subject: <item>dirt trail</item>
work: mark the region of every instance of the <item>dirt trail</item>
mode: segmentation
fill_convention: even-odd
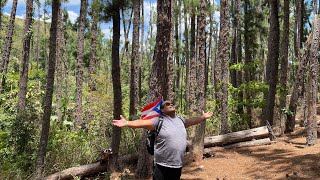
[[[257,179],[270,180],[296,179],[297,180],[320,180],[320,137],[318,140],[318,144],[309,148],[304,145],[306,141],[304,128],[298,128],[295,132],[284,137],[277,138],[275,143],[270,145],[233,149],[226,150],[224,149],[217,149],[214,157],[205,159],[199,164],[193,163],[183,168],[182,180],[214,180],[218,179],[233,180]]]

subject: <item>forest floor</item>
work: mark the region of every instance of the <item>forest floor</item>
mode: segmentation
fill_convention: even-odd
[[[269,145],[251,147],[246,147],[235,149],[217,149],[214,157],[205,159],[199,164],[193,163],[183,168],[183,174],[181,178],[183,180],[244,180],[248,179],[279,180],[287,179],[304,180],[320,180],[320,137],[318,140],[318,144],[310,147],[305,147],[306,141],[305,132],[304,128],[297,128],[297,130],[291,134],[283,137],[277,137],[276,142]],[[318,138],[320,134],[318,131]]]
[[[230,149],[216,148],[214,151],[214,156],[210,158],[206,158],[200,163],[192,163],[184,166],[182,173],[181,180],[252,180],[256,179],[263,180],[320,180],[320,138],[318,138],[318,143],[312,147],[305,146],[306,142],[306,136],[305,128],[299,126],[293,133],[277,138],[271,145],[265,145],[249,147],[245,147],[234,149]],[[113,179],[131,180],[135,179],[132,171],[122,178],[110,178]],[[318,129],[318,137],[320,137],[320,126]]]

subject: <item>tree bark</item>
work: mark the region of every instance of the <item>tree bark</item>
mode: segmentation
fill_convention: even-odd
[[[62,69],[63,49],[63,33],[64,35],[63,26],[63,14],[61,6],[59,9],[58,16],[58,22],[57,39],[56,62],[56,67],[57,71],[56,76],[57,83],[56,92],[56,96],[57,106],[56,110],[57,116],[57,123],[58,121],[59,125],[62,125],[62,82],[63,84],[62,77]]]
[[[309,34],[308,39],[305,44],[305,47],[302,53],[299,54],[299,62],[298,69],[296,74],[295,81],[293,87],[293,92],[292,90],[289,106],[289,112],[287,115],[285,133],[292,132],[294,132],[296,111],[298,103],[298,99],[303,95],[305,74],[307,66],[309,56],[309,52],[311,47],[311,42],[312,34]]]
[[[187,86],[189,87],[188,102],[190,107],[186,107],[189,108],[189,116],[195,116],[197,111],[197,107],[196,102],[197,102],[196,97],[196,92],[197,86],[196,88],[197,80],[196,74],[197,70],[196,64],[197,66],[196,53],[196,15],[195,8],[195,4],[192,8],[191,6],[191,28],[190,37],[191,35],[190,44],[190,52],[189,71],[189,81]]]
[[[113,30],[112,51],[112,73],[113,95],[114,93],[113,100],[113,108],[114,106],[113,113],[114,119],[119,119],[119,118],[122,113],[122,97],[121,82],[120,71],[121,73],[120,64],[119,50],[120,42],[120,5],[118,1],[117,0],[113,0],[113,4],[114,8],[112,19],[113,19]],[[111,146],[113,153],[110,166],[111,170],[115,170],[117,167],[118,158],[120,142],[121,133],[121,129],[119,127],[113,126],[112,133],[112,139]],[[123,3],[123,1],[120,2]]]
[[[210,147],[218,146],[222,146],[240,142],[248,141],[254,139],[260,139],[269,137],[269,131],[267,126],[264,126],[256,128],[240,131],[234,132],[216,136],[205,137],[204,140],[204,144],[203,144],[205,148]],[[189,140],[188,143],[188,149],[191,145],[190,141]]]
[[[76,96],[75,101],[76,105],[75,110],[75,122],[74,127],[76,130],[79,129],[79,125],[80,127],[83,122],[82,98],[82,94],[83,74],[83,69],[84,49],[84,37],[85,25],[87,13],[87,8],[88,4],[87,0],[81,0],[80,14],[80,18],[78,34],[77,54],[76,69]]]
[[[283,24],[282,39],[281,43],[280,60],[280,74],[279,72],[281,89],[279,98],[280,100],[279,111],[281,115],[280,119],[280,126],[281,132],[279,133],[283,134],[284,133],[285,123],[282,122],[283,118],[283,109],[286,109],[286,96],[288,92],[287,82],[288,64],[288,58],[289,38],[289,29],[290,25],[289,20],[289,12],[290,14],[289,5],[290,4],[289,0],[284,0],[284,5],[283,10],[284,14],[283,19]]]
[[[310,51],[310,59],[309,78],[308,82],[307,101],[307,125],[306,127],[307,135],[306,139],[309,146],[317,144],[317,106],[318,84],[319,64],[318,60],[319,40],[320,23],[319,18],[318,19],[319,14],[315,14],[315,16],[313,18],[313,23],[312,27],[313,31],[313,35],[312,43]],[[314,10],[314,14],[317,11],[315,10]],[[316,6],[313,8],[316,9]]]
[[[6,78],[7,71],[10,57],[12,42],[13,33],[15,25],[14,23],[15,23],[16,10],[17,8],[18,0],[13,0],[12,4],[12,8],[10,18],[7,29],[6,37],[3,48],[2,53],[2,61],[0,65],[0,73],[2,73],[0,88],[0,94],[4,91]]]
[[[134,15],[133,26],[132,47],[131,63],[130,84],[130,106],[129,113],[131,119],[133,117],[132,116],[137,114],[138,103],[139,99],[139,65],[138,67],[139,61],[139,38],[140,10],[140,0],[133,0],[133,7]]]
[[[279,53],[279,29],[278,8],[278,1],[276,0],[271,0],[270,3],[271,8],[270,11],[270,28],[268,42],[268,53],[267,57],[266,76],[266,83],[268,84],[269,88],[268,92],[264,94],[266,95],[263,97],[267,100],[266,105],[263,109],[263,120],[269,122],[272,127],[273,125],[274,119],[274,110],[275,100],[276,88],[278,80],[278,67],[279,61],[278,63]]]
[[[206,99],[205,101],[206,94],[205,89],[206,91],[205,84],[206,86],[205,78],[206,74],[205,73],[205,69],[206,59],[205,55],[206,47],[206,32],[205,34],[206,20],[207,16],[206,9],[207,5],[206,0],[201,0],[200,3],[200,12],[197,18],[197,28],[198,26],[197,33],[197,52],[199,53],[198,57],[197,70],[197,102],[198,108],[197,110],[199,114],[200,112],[205,111],[206,105]],[[205,128],[206,122],[204,121],[199,124],[200,125],[195,126],[195,135],[192,140],[192,152],[194,160],[198,162],[202,160],[203,154],[203,141],[205,132]]]
[[[47,75],[47,79],[46,92],[44,100],[44,111],[42,123],[42,127],[39,145],[39,149],[38,154],[36,165],[36,171],[35,175],[37,178],[41,178],[43,173],[44,168],[45,156],[46,156],[48,139],[50,127],[50,119],[52,108],[52,100],[54,85],[55,62],[56,60],[56,43],[58,20],[58,12],[61,5],[61,0],[53,0],[52,3],[52,16],[50,32],[50,48],[49,46],[50,51],[48,71]]]
[[[220,83],[221,90],[219,90],[218,95],[219,93],[219,98],[218,100],[220,104],[221,112],[221,133],[224,134],[228,132],[228,95],[229,69],[229,65],[228,61],[229,57],[229,47],[228,43],[229,33],[229,12],[228,7],[229,9],[228,1],[226,0],[222,0],[224,1],[220,1],[221,7],[220,26],[220,30],[219,37],[220,35],[219,51],[218,58],[221,63],[219,76],[218,77],[218,86]]]
[[[40,55],[40,12],[41,4],[39,1],[35,3],[37,3],[37,8],[38,12],[37,10],[38,15],[36,16],[38,16],[37,25],[37,37],[36,42],[37,40],[36,44],[37,48],[36,46],[36,58],[37,66],[36,64],[37,69],[39,69]]]
[[[185,28],[184,32],[185,46],[184,52],[185,54],[186,75],[185,82],[186,86],[186,90],[184,100],[185,98],[185,113],[188,108],[189,110],[189,96],[190,92],[189,83],[190,79],[189,72],[189,63],[190,65],[189,56],[189,32],[187,19],[187,12],[186,1],[182,1],[184,2],[184,22]]]
[[[154,56],[150,78],[148,99],[147,100],[149,103],[161,97],[165,99],[169,98],[169,81],[167,64],[169,60],[171,55],[170,54],[172,46],[171,44],[172,42],[171,38],[172,28],[173,25],[172,20],[173,0],[161,0],[157,2],[157,32],[156,43],[154,52]],[[141,148],[139,152],[139,158],[136,173],[137,178],[146,178],[150,176],[152,168],[151,162],[151,158],[146,149],[145,144],[146,138],[146,134],[144,130],[142,140],[142,144]]]
[[[95,78],[97,71],[96,73],[97,59],[97,47],[98,29],[98,24],[99,18],[98,20],[99,13],[98,15],[99,8],[98,10],[99,2],[98,0],[94,0],[92,3],[91,8],[91,35],[92,33],[91,40],[91,44],[90,49],[91,55],[90,55],[89,74],[89,85],[90,91],[96,91],[96,81],[95,83],[96,76]]]
[[[22,53],[21,68],[20,76],[19,91],[18,112],[22,112],[25,110],[26,104],[27,87],[28,81],[28,69],[29,63],[30,45],[32,33],[32,26],[31,28],[33,16],[33,0],[27,0],[26,3],[26,16],[24,24],[24,32]]]

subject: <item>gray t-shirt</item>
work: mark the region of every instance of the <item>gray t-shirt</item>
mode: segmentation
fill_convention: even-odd
[[[163,121],[162,126],[156,139],[155,146],[155,151],[154,155],[155,163],[166,167],[177,168],[182,167],[183,159],[187,144],[187,134],[185,126],[185,119],[175,116],[174,118],[168,117],[170,116],[162,115]],[[157,120],[153,119],[152,121],[156,128],[158,123],[159,119]]]

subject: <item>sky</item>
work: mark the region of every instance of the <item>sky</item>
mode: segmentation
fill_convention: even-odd
[[[80,13],[80,0],[69,0],[69,2],[67,3],[63,3],[62,7],[66,9],[69,15],[71,22],[75,22]],[[149,23],[151,8],[156,9],[157,1],[155,0],[144,0],[144,12],[145,32],[145,36],[147,36],[147,28],[149,25]],[[24,18],[25,16],[25,8],[26,0],[18,0],[18,4],[16,16],[18,18]],[[112,27],[112,23],[111,21],[107,23],[102,23],[101,22],[100,27],[106,38],[108,38],[112,36],[111,31]],[[5,14],[10,15],[11,11],[12,4],[12,0],[8,0],[7,4],[6,5],[3,10],[4,15]],[[45,0],[40,0],[42,8],[40,13],[42,14],[43,12],[43,5]],[[217,11],[215,15],[217,21],[218,20],[219,20],[220,15]],[[215,1],[215,4],[219,3],[220,0],[212,0],[210,1]],[[51,6],[46,8],[50,13],[51,9]],[[37,17],[37,10],[35,10],[35,15],[33,16]],[[129,39],[131,39],[132,33],[129,33]],[[122,25],[122,21],[121,24],[121,32],[123,32]],[[91,2],[91,0],[89,0],[89,5]],[[132,24],[131,26],[131,31],[132,29]],[[184,29],[182,29],[183,33]]]

